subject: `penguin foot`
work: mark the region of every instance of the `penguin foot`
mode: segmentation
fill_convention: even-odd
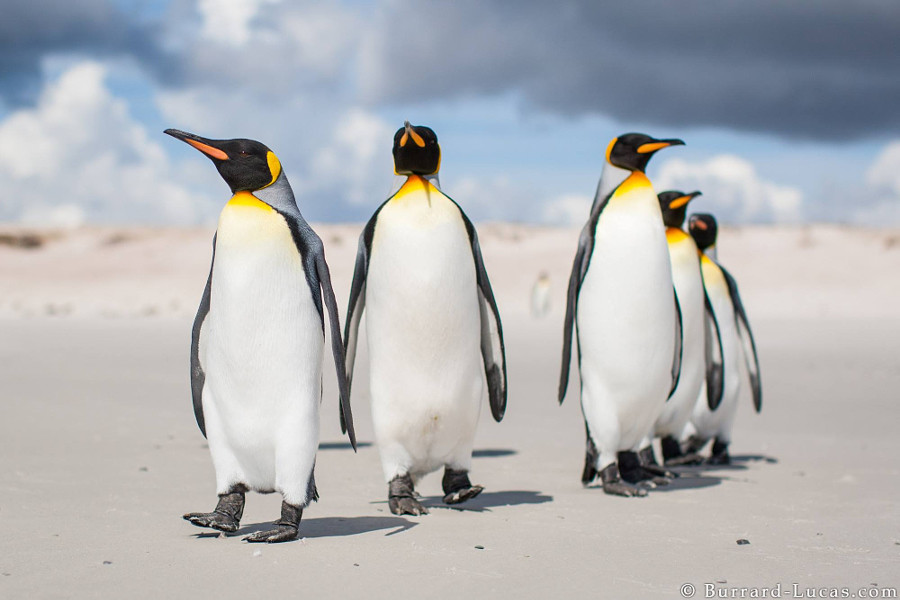
[[[190,513],[183,515],[183,518],[198,527],[206,527],[229,533],[235,532],[239,527],[245,503],[245,494],[241,492],[232,492],[232,493],[220,495],[216,508],[212,513]]]
[[[702,464],[704,462],[704,458],[700,455],[695,453],[684,454],[683,455],[665,460],[665,466],[694,466]]]
[[[483,486],[477,485],[473,485],[473,486],[455,491],[444,496],[443,501],[447,504],[457,504],[462,503],[475,497],[483,491]]]
[[[469,479],[467,470],[456,470],[446,466],[442,481],[442,487],[445,494],[443,501],[447,504],[459,504],[475,497],[483,491],[483,487],[478,485],[472,485]]]
[[[711,455],[706,461],[706,464],[713,465],[728,465],[732,463],[728,451],[728,443],[723,442],[716,438],[713,443]]]
[[[389,497],[389,508],[394,515],[405,515],[418,516],[428,514],[428,510],[419,502],[415,498],[409,497]]]
[[[598,477],[599,473],[596,467],[599,457],[599,453],[588,432],[586,446],[585,463],[581,478],[582,484],[586,487]]]
[[[428,514],[428,510],[415,498],[415,493],[412,480],[409,473],[397,476],[389,482],[389,494],[388,498],[390,511],[396,515],[407,515],[418,516]]]
[[[652,446],[647,446],[639,451],[638,456],[642,469],[646,472],[657,477],[667,479],[666,483],[662,483],[659,485],[666,485],[671,480],[679,477],[679,475],[660,466],[658,463],[654,452]]]
[[[277,543],[295,540],[298,534],[300,520],[302,517],[303,508],[295,506],[283,501],[281,512],[281,518],[273,524],[277,527],[270,530],[256,532],[243,538],[243,541],[254,543]]]
[[[606,494],[627,497],[643,497],[647,495],[647,491],[623,481],[617,466],[614,462],[599,472],[602,481],[603,489]]]

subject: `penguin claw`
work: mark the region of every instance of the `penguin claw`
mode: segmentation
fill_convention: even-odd
[[[608,482],[603,484],[603,489],[606,494],[615,495],[626,497],[644,497],[648,495],[647,490],[624,482],[625,481],[619,481],[615,482]]]
[[[409,497],[389,497],[389,506],[392,513],[396,515],[407,515],[418,516],[428,514],[428,510],[419,502],[415,498]]]
[[[652,464],[642,465],[643,470],[653,475],[658,479],[666,479],[665,483],[656,482],[662,486],[668,484],[671,480],[679,477],[679,474],[668,470],[658,465]]]
[[[210,513],[190,513],[183,515],[183,518],[198,527],[206,527],[229,533],[236,532],[239,526],[239,522],[230,515],[216,512]]]
[[[730,456],[726,453],[709,456],[704,462],[705,464],[710,465],[718,466],[725,465],[730,465],[731,461]]]
[[[277,543],[295,540],[298,533],[298,528],[288,525],[280,525],[275,529],[256,532],[243,538],[243,541],[251,543]]]
[[[483,491],[483,486],[477,485],[472,485],[472,486],[451,492],[443,497],[443,502],[447,504],[457,504],[465,502],[475,497]]]

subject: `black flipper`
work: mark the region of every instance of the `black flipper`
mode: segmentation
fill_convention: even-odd
[[[578,297],[583,280],[588,268],[593,251],[596,226],[601,213],[609,201],[615,189],[601,199],[599,194],[600,188],[598,183],[598,188],[589,218],[581,232],[568,286],[566,311],[564,320],[562,360],[558,398],[559,403],[562,404],[567,390],[570,368],[573,332],[575,324]]]
[[[378,215],[387,202],[387,201],[377,209],[364,228],[359,238],[358,249],[350,293],[345,323],[344,338],[344,343],[347,371],[348,386],[352,386],[352,378],[358,341],[358,331],[365,305],[368,264],[370,259],[375,228]]]
[[[205,421],[202,404],[202,392],[205,382],[205,373],[199,358],[199,347],[202,327],[210,308],[210,304],[212,277],[216,246],[216,235],[213,237],[213,253],[208,278],[192,329],[191,356],[190,360],[191,380],[191,386],[193,406],[196,421],[202,434],[206,438]]]
[[[466,226],[475,263],[477,283],[479,292],[479,303],[481,318],[481,348],[489,395],[489,401],[493,418],[498,422],[502,421],[507,406],[507,373],[504,341],[500,317],[489,279],[484,265],[476,230],[460,207],[460,213]]]
[[[734,309],[738,333],[742,343],[744,357],[750,380],[753,402],[756,412],[761,412],[762,398],[759,363],[755,342],[744,307],[740,297],[736,280],[726,269],[720,267],[728,286],[731,299]]]
[[[720,329],[710,300],[704,289],[705,318],[704,319],[705,341],[706,385],[707,403],[710,410],[714,411],[720,405],[723,393],[724,379],[724,362]]]
[[[293,240],[303,261],[306,278],[309,285],[313,301],[317,308],[324,332],[324,308],[328,311],[332,342],[332,350],[338,382],[342,431],[347,433],[354,451],[357,449],[356,439],[349,399],[349,387],[347,379],[343,345],[341,339],[338,310],[324,253],[324,247],[320,238],[302,218],[279,210],[289,226]]]
[[[682,313],[677,293],[673,287],[676,320],[675,331],[675,349],[673,355],[673,362],[671,371],[672,375],[672,384],[667,398],[667,402],[674,393],[680,380],[681,369],[683,354],[683,328]]]

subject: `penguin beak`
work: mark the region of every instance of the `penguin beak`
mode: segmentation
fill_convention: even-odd
[[[707,224],[703,221],[699,219],[691,220],[690,227],[698,229],[704,231],[708,229]]]
[[[170,128],[163,132],[187,143],[205,154],[212,159],[217,160],[228,160],[229,156],[224,151],[217,147],[220,141],[207,139],[194,134]]]
[[[679,139],[667,139],[665,140],[658,140],[654,142],[643,144],[636,149],[637,153],[642,154],[652,153],[667,147],[677,145],[685,145],[683,141]]]
[[[689,203],[692,199],[702,194],[699,190],[690,194],[679,197],[670,202],[669,207],[671,209],[677,209],[682,207]]]
[[[409,121],[404,122],[405,131],[400,141],[400,146],[404,148],[411,137],[415,144],[419,147],[424,147],[425,145],[424,139],[414,131]]]

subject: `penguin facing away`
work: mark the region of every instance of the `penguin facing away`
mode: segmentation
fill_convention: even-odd
[[[674,292],[664,229],[657,196],[643,171],[655,151],[684,142],[675,139],[659,140],[643,134],[631,133],[614,138],[607,147],[606,160],[589,218],[582,231],[569,283],[565,321],[559,399],[562,404],[568,384],[573,326],[576,330],[581,381],[581,403],[588,437],[582,481],[586,486],[599,476],[605,493],[626,496],[645,496],[646,490],[631,483],[657,477],[641,466],[636,452],[651,439],[653,425],[678,380],[680,370],[681,330],[677,296]]]
[[[687,208],[691,201],[702,194],[698,191],[688,194],[675,190],[659,193],[658,198],[664,221],[674,284],[681,308],[683,339],[683,352],[679,382],[655,424],[654,435],[662,439],[663,458],[666,465],[696,464],[702,461],[698,455],[682,455],[679,441],[702,388],[705,383],[710,404],[717,405],[722,394],[722,361],[720,336],[712,307],[704,289],[697,247],[692,237],[683,230]],[[642,459],[651,464],[657,463],[651,445],[642,450]]]
[[[339,385],[341,419],[355,451],[356,446],[336,303],[321,240],[302,217],[277,155],[260,142],[245,139],[213,140],[170,128],[164,132],[193,146],[211,159],[233,194],[221,212],[214,241],[210,272],[192,331],[191,358],[191,383],[195,418],[208,442],[216,473],[218,504],[212,513],[187,513],[184,518],[195,525],[232,533],[239,528],[247,491],[282,493],[281,517],[273,529],[256,532],[243,539],[250,542],[281,542],[295,539],[304,508],[318,496],[313,473],[318,442],[324,344],[324,308],[328,309],[333,353]]]
[[[361,316],[366,310],[373,425],[388,488],[389,506],[394,514],[426,515],[427,509],[415,498],[414,487],[422,476],[443,467],[444,503],[455,504],[474,498],[483,488],[469,481],[472,449],[486,379],[489,403],[494,420],[502,421],[507,401],[506,361],[501,322],[473,224],[455,202],[441,192],[437,179],[441,155],[436,135],[430,128],[406,123],[394,135],[393,153],[396,174],[407,177],[401,188],[378,208],[361,233],[345,325],[345,338],[348,372],[352,375]]]
[[[759,365],[755,343],[734,277],[710,257],[717,237],[717,224],[715,218],[708,214],[693,214],[689,222],[689,231],[701,254],[701,268],[705,290],[719,326],[723,367],[723,379],[721,399],[718,403],[708,397],[706,388],[702,388],[684,432],[684,451],[691,453],[699,452],[710,439],[714,439],[711,455],[707,462],[711,464],[727,464],[731,461],[728,452],[734,419],[743,379],[740,361],[748,372],[752,399],[757,412],[761,411],[762,399]]]

